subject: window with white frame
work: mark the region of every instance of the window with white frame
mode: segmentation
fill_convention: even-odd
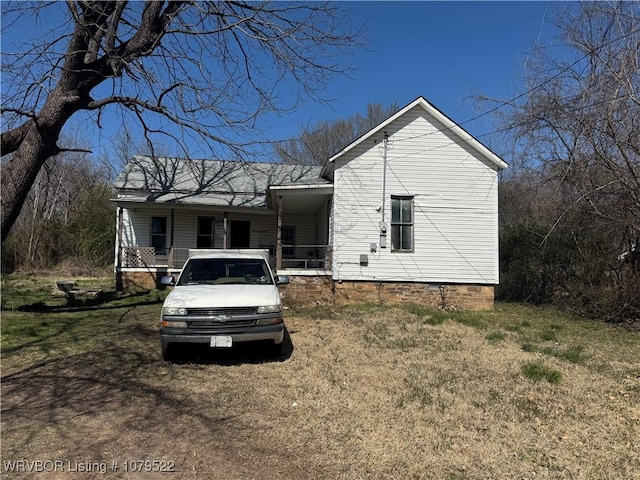
[[[413,252],[413,196],[395,196],[391,195],[391,251]]]

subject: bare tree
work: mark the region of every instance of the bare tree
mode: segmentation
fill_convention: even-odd
[[[555,56],[552,51],[541,50],[531,59],[529,84],[531,88],[523,103],[517,104],[502,119],[514,134],[522,155],[522,166],[545,174],[538,177],[547,182],[554,178],[557,188],[561,189],[564,212],[580,208],[584,213],[604,220],[610,228],[629,233],[637,240],[640,235],[640,79],[640,4],[636,2],[605,3],[595,2],[582,4],[577,12],[573,10],[558,15],[557,25],[563,33],[563,41],[571,55]]]
[[[166,145],[159,141],[155,142],[150,146],[143,138],[138,137],[128,124],[123,124],[122,128],[115,135],[109,139],[109,147],[103,151],[97,160],[101,167],[107,174],[107,178],[111,180],[115,179],[124,169],[128,162],[136,156],[161,157],[171,157],[170,153],[171,149]]]
[[[329,158],[399,110],[395,102],[386,107],[378,103],[368,104],[366,115],[357,114],[346,119],[326,120],[300,127],[300,133],[298,138],[275,144],[274,149],[281,160],[285,163],[316,165],[324,165]]]
[[[7,51],[7,42],[2,42],[3,86],[2,110],[4,130],[1,139],[2,155],[13,154],[2,163],[2,237],[4,241],[32,184],[45,161],[62,150],[56,143],[64,126],[75,113],[82,111],[92,112],[99,128],[108,108],[118,107],[124,119],[135,118],[144,128],[144,135],[151,146],[156,135],[163,134],[187,151],[193,141],[210,145],[215,150],[241,155],[255,140],[255,122],[264,112],[283,111],[297,106],[279,101],[281,89],[294,90],[293,97],[320,100],[320,94],[333,76],[349,69],[348,54],[360,44],[361,33],[345,21],[342,5],[333,3],[283,3],[228,1],[146,1],[142,2],[70,0],[65,3],[2,3],[3,37],[13,29],[21,29],[25,22],[33,23],[40,17],[47,19],[45,34],[14,52]],[[168,125],[180,126],[180,130],[171,129]],[[58,17],[61,25],[51,24]]]
[[[511,176],[501,187],[502,219],[510,211],[511,238],[523,238],[524,233],[533,240],[529,258],[546,258],[540,265],[541,277],[548,278],[547,294],[560,300],[570,299],[577,305],[607,299],[591,311],[605,318],[640,315],[640,301],[637,280],[640,276],[639,265],[621,261],[634,256],[640,239],[640,3],[636,2],[589,2],[571,5],[565,10],[557,12],[556,24],[561,33],[560,44],[565,48],[538,48],[530,58],[528,66],[527,92],[512,101],[501,102],[509,107],[502,110],[502,128],[512,132],[517,156],[512,166]],[[518,263],[516,270],[525,271]]]
[[[77,215],[78,206],[84,197],[97,187],[107,185],[104,172],[94,166],[86,153],[76,152],[65,152],[48,159],[38,175],[26,199],[9,238],[13,240],[4,244],[3,257],[9,252],[14,256],[12,263],[14,267],[47,268],[66,256],[77,256],[80,252],[75,248],[80,239],[74,238],[64,238]],[[103,215],[100,226],[104,232],[111,232],[105,227],[107,220]],[[81,212],[87,215],[96,212]],[[108,198],[104,204],[109,207]],[[66,144],[69,139],[61,139]]]

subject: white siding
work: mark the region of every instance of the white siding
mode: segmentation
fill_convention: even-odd
[[[178,248],[197,248],[197,217],[214,217],[214,248],[223,248],[224,230],[224,212],[219,211],[178,208],[174,210],[174,246]],[[123,209],[123,246],[138,246],[142,247],[150,245],[150,228],[152,216],[165,216],[167,220],[167,247],[170,243],[171,229],[171,208],[158,208],[138,207],[134,209]],[[276,230],[276,223],[275,214],[255,214],[230,212],[226,214],[229,221],[238,220],[250,221],[250,240],[251,248],[258,248],[270,245],[275,246]]]
[[[164,209],[148,208],[124,209],[122,215],[123,225],[123,231],[122,246],[133,246],[144,247],[150,246],[151,238],[151,217],[167,217],[167,248],[170,242],[171,220],[171,210],[168,208]]]
[[[224,248],[224,219],[225,213],[221,211],[176,208],[174,212],[174,239],[173,246],[177,248],[186,249],[197,247],[197,219],[201,216],[214,217],[214,248]],[[171,231],[171,208],[161,208],[137,207],[133,209],[123,209],[123,246],[134,246],[143,247],[150,246],[150,229],[152,216],[165,216],[167,220],[167,247],[170,247]],[[277,224],[275,212],[255,214],[248,213],[228,212],[227,216],[228,222],[235,221],[250,221],[250,248],[271,248],[275,253]],[[320,227],[316,225],[317,214],[303,215],[285,215],[283,217],[283,225],[292,225],[296,227],[296,243],[302,245],[315,245],[324,241],[318,241],[317,234]],[[300,258],[308,258],[308,248],[296,250],[296,256]]]
[[[497,168],[480,159],[475,151],[468,148],[427,115],[422,108],[416,107],[387,126],[388,139],[385,212],[387,227],[387,249],[379,246],[379,224],[382,219],[382,190],[383,160],[382,137],[362,143],[336,160],[334,191],[334,248],[333,273],[336,280],[379,280],[494,284],[498,282],[497,219]],[[391,251],[391,195],[414,196],[414,249],[412,253]],[[369,266],[359,266],[360,254],[369,254]],[[370,252],[370,243],[378,245],[376,253]]]

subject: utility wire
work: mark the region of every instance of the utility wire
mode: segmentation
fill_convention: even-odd
[[[475,116],[460,123],[454,122],[453,126],[422,134],[402,139],[404,141],[424,137],[438,133],[442,133],[448,131],[479,119],[500,109],[507,105],[511,105],[520,99],[530,94],[556,79],[577,65],[594,52],[589,52],[584,54],[575,61],[551,77],[545,80],[526,91],[506,101],[500,101],[498,105],[489,110]],[[602,49],[628,37],[640,32],[639,28],[599,46],[598,50]],[[496,132],[489,132],[480,136],[486,136]]]

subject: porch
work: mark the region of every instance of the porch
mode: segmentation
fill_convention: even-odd
[[[270,265],[273,269],[277,268],[278,263],[282,266],[277,270],[286,275],[287,271],[330,274],[332,248],[328,245],[312,244],[283,244],[281,249],[285,252],[294,252],[289,256],[281,258],[279,262],[276,252],[272,252],[273,248],[268,248],[270,252],[269,261]],[[119,264],[121,269],[133,269],[162,270],[174,272],[181,270],[189,256],[189,252],[198,249],[171,246],[166,254],[158,254],[155,247],[121,246],[119,255],[120,259]]]
[[[172,247],[166,255],[158,255],[154,247],[135,247],[127,246],[120,248],[121,265],[115,268],[116,286],[118,290],[151,290],[159,287],[161,278],[166,275],[179,275],[190,253],[197,249],[178,247]],[[326,283],[331,281],[332,273],[330,269],[332,250],[330,246],[324,245],[285,245],[284,248],[293,248],[297,251],[313,252],[313,257],[309,256],[302,258],[286,258],[281,261],[282,267],[276,270],[277,258],[274,254],[269,254],[269,263],[273,270],[289,276],[293,284],[286,286],[288,302],[302,296],[312,302],[326,302],[331,296],[332,287]]]
[[[127,272],[144,274],[145,270],[155,276],[157,272],[176,274],[182,269],[192,249],[257,249],[268,250],[270,263],[273,269],[285,274],[318,275],[331,276],[332,250],[330,243],[330,221],[332,186],[324,184],[271,187],[262,207],[247,207],[159,202],[150,202],[142,199],[122,198],[116,199],[118,228],[116,241],[115,266],[116,275]]]

